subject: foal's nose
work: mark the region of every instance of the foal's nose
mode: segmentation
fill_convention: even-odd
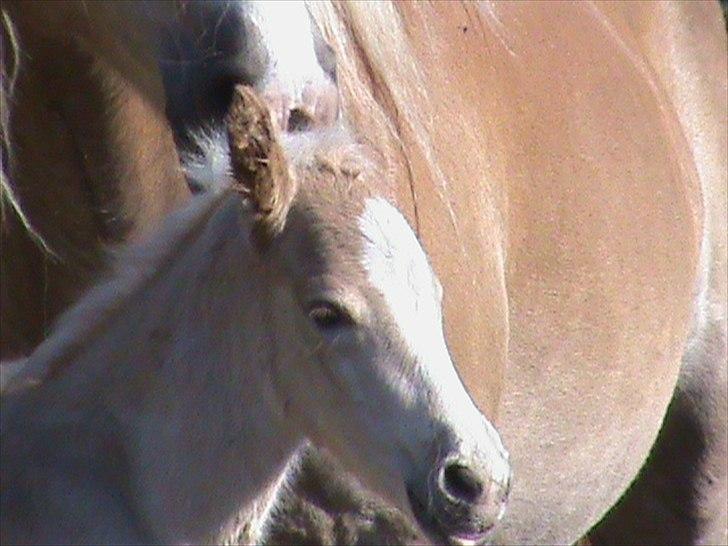
[[[485,486],[482,479],[470,468],[461,461],[455,461],[442,466],[440,470],[439,482],[439,486],[443,494],[453,503],[478,504],[483,497]]]
[[[480,543],[503,515],[510,489],[511,473],[506,461],[491,461],[487,465],[481,457],[453,454],[444,459],[436,470],[430,484],[430,501],[436,515],[440,527],[453,543],[468,544]]]

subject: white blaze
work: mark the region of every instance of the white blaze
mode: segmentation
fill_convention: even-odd
[[[511,474],[506,452],[496,431],[474,404],[457,374],[450,358],[444,337],[441,308],[442,290],[412,229],[399,211],[383,198],[373,198],[366,201],[359,223],[364,239],[363,264],[370,282],[382,295],[405,343],[426,381],[421,387],[429,389],[441,405],[439,409],[458,433],[464,450],[472,449],[484,454],[490,462],[492,479],[504,485]]]
[[[445,366],[449,362],[442,329],[440,289],[424,252],[414,233],[401,213],[383,198],[374,198],[366,201],[364,211],[359,220],[360,228],[364,236],[364,266],[371,284],[380,291],[403,338],[412,355],[423,365],[446,355]]]

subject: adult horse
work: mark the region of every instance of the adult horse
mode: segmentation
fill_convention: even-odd
[[[342,113],[360,136],[380,151],[396,181],[399,206],[417,230],[444,284],[446,335],[467,386],[486,413],[494,416],[501,398],[500,423],[513,456],[516,475],[511,505],[500,542],[571,542],[603,516],[635,477],[656,437],[671,398],[671,410],[652,459],[623,505],[598,529],[596,537],[609,540],[656,541],[725,541],[725,133],[725,33],[716,4],[446,4],[346,5],[315,4],[309,8],[336,55]]]

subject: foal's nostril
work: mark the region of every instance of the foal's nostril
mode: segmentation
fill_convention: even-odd
[[[290,111],[287,129],[288,132],[304,132],[308,130],[312,123],[311,115],[299,108],[295,108]]]
[[[468,467],[456,462],[448,464],[444,469],[442,483],[445,491],[448,495],[459,501],[469,504],[474,504],[479,501],[483,493],[484,488],[483,483],[479,477]]]

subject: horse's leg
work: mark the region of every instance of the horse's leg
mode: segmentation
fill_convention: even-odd
[[[164,98],[159,71],[138,69],[149,83],[143,90],[129,82],[104,55],[108,53],[101,45],[96,49],[59,28],[52,28],[35,18],[54,11],[35,4],[11,3],[4,7],[2,33],[4,83],[12,81],[3,91],[3,153],[1,290],[2,294],[2,358],[11,358],[27,353],[40,341],[55,317],[80,296],[102,269],[107,245],[138,237],[154,226],[171,210],[186,199],[188,192],[179,164],[171,132],[164,115]],[[69,9],[82,4],[61,4]]]
[[[338,115],[338,90],[335,83],[335,59],[332,51],[324,41],[316,25],[310,18],[303,3],[296,3],[284,6],[266,2],[256,2],[249,9],[250,17],[258,31],[260,38],[265,44],[269,60],[269,64],[260,86],[282,131],[304,131],[312,127],[327,127],[334,123]],[[293,26],[288,22],[293,18],[301,22]],[[296,43],[295,47],[291,46],[292,42]]]
[[[225,116],[235,83],[243,83],[255,87],[264,96],[281,131],[304,131],[313,127],[325,127],[334,123],[338,115],[338,94],[334,54],[322,37],[317,27],[310,19],[302,2],[293,2],[280,5],[268,2],[217,2],[189,3],[180,14],[179,25],[171,29],[163,41],[161,65],[170,102],[169,113],[180,143],[186,146],[189,127],[210,125]]]

